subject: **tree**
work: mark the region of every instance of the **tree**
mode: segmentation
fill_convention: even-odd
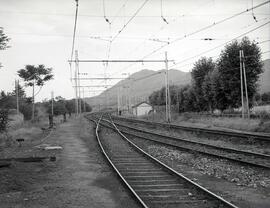
[[[209,111],[213,112],[214,108],[214,91],[215,89],[213,85],[213,71],[210,71],[204,78],[204,82],[202,84],[202,91],[203,97],[206,102],[208,105],[208,111]]]
[[[201,59],[200,59],[195,63],[193,68],[191,72],[192,82],[193,87],[197,104],[196,104],[198,107],[200,111],[205,110],[207,107],[207,100],[205,100],[205,96],[203,94],[203,84],[205,80],[206,75],[207,75],[212,72],[215,68],[215,64],[211,58],[202,57]]]
[[[16,87],[17,89],[15,89],[12,91],[12,95],[15,96],[16,96],[17,92],[18,89],[18,92],[18,97],[21,98],[25,98],[26,96],[25,91],[22,86],[18,83],[18,85]]]
[[[12,109],[16,108],[16,98],[13,94],[9,92],[5,93],[4,91],[1,91],[0,102],[0,108],[7,109]]]
[[[181,89],[179,95],[179,112],[192,111],[199,111],[199,109],[196,100],[196,96],[195,92],[194,87],[190,85],[187,85],[182,88]]]
[[[34,120],[35,106],[34,108],[35,94],[35,85],[40,86],[40,91],[45,82],[46,82],[52,79],[53,79],[52,68],[45,68],[45,66],[43,65],[38,65],[37,67],[33,65],[26,65],[25,68],[26,69],[22,69],[18,70],[18,75],[22,78],[23,78],[26,83],[26,86],[30,86],[33,88],[32,99],[32,104],[33,102],[32,109],[32,120]]]
[[[71,99],[73,100],[67,100],[66,103],[66,108],[68,113],[70,114],[75,112],[75,99]]]
[[[0,50],[4,50],[8,48],[9,46],[8,47],[8,43],[10,39],[9,37],[4,34],[3,29],[4,28],[0,27]],[[0,69],[2,66],[0,62],[0,64]]]
[[[240,41],[242,42],[235,41],[225,47],[225,48],[221,53],[217,66],[218,68],[220,87],[220,93],[225,97],[222,101],[223,108],[236,108],[241,106],[241,95],[240,84],[239,55],[239,51],[242,50],[244,51],[245,61],[246,74],[247,84],[248,97],[251,101],[257,90],[257,83],[259,76],[263,71],[262,69],[261,54],[260,48],[258,46],[254,41],[252,43],[246,36]],[[252,105],[252,102],[249,103]]]
[[[0,133],[5,132],[7,129],[9,120],[8,119],[8,110],[6,109],[0,109]]]
[[[267,103],[270,102],[270,92],[265,92],[267,93],[263,93],[261,96],[261,99],[263,103]]]
[[[10,39],[11,38],[7,38],[9,37],[5,35],[2,27],[0,27],[0,50],[4,50],[8,48],[9,46],[8,47],[8,43]]]

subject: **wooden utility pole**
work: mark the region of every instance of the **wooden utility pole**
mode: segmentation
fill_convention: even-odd
[[[77,116],[79,112],[78,110],[79,108],[78,101],[78,54],[76,49],[75,54],[75,111]]]
[[[117,113],[119,116],[120,106],[120,97],[119,92],[120,94],[119,85],[117,88]]]
[[[54,114],[54,93],[52,90],[51,95],[51,107],[52,105],[51,109],[51,113],[52,117]]]
[[[19,81],[17,80],[15,80],[15,86],[16,98],[16,102],[17,114],[19,114],[19,88],[18,90],[19,85]]]
[[[76,63],[77,73],[77,85],[78,101],[78,113],[81,114],[82,105],[81,100],[80,84],[80,73],[79,69],[78,54],[78,50],[75,50],[75,57],[77,61]]]
[[[167,57],[167,51],[165,54],[165,61],[164,59],[158,60],[147,60],[143,59],[139,60],[98,60],[78,60],[78,57],[75,57],[75,60],[68,60],[69,63],[75,62],[78,67],[78,65],[79,62],[84,63],[165,63],[166,68],[165,73],[166,91],[166,119],[169,123],[171,119],[170,108],[170,102],[169,89],[168,84],[169,86],[168,79],[168,62],[173,62],[173,60],[168,60]],[[75,73],[75,94],[77,94],[78,82],[78,77],[76,71]],[[124,96],[125,92],[122,93],[124,94],[121,93],[120,100],[121,98],[120,103],[127,105],[128,104],[123,102],[126,101],[121,97]],[[112,79],[106,77],[103,79]],[[122,92],[122,86],[121,88],[121,92]],[[92,78],[88,78],[86,79],[90,79]]]
[[[242,109],[241,107],[242,113],[242,118],[244,118],[244,107],[245,109],[244,104],[243,89],[243,82],[242,67],[242,54],[240,49],[239,53],[240,61],[240,75],[241,89],[241,99]]]
[[[248,119],[250,119],[250,115],[249,102],[247,87],[246,72],[245,67],[244,52],[242,49],[242,63],[243,61],[242,65],[244,77],[245,91],[246,101],[246,105],[247,115]]]
[[[168,71],[168,65],[167,52],[165,52],[165,62],[164,60],[165,64],[165,87],[166,103],[166,120],[169,124],[171,122],[171,118],[170,105],[170,99],[169,86]]]
[[[33,90],[32,94],[33,92],[32,103],[33,101],[32,108],[32,121],[34,121],[34,117],[35,107],[35,97],[34,99],[35,95],[35,88],[34,90],[35,85],[35,81],[34,79],[32,85],[33,83]]]
[[[84,112],[86,112],[86,106],[84,92],[84,87],[83,90],[83,100]]]

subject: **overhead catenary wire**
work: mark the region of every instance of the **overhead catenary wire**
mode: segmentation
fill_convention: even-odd
[[[253,9],[252,10],[252,14],[253,18],[255,21],[256,23],[258,21],[255,15],[254,16],[254,12]],[[253,0],[251,0],[252,2],[252,8],[253,8]]]
[[[220,44],[212,48],[195,55],[191,57],[185,59],[181,61],[177,62],[172,65],[173,66],[179,65],[179,64],[187,61],[202,55],[214,50],[227,44],[235,40],[248,34],[265,26],[269,24],[270,22],[270,21],[267,22],[262,24],[246,32],[241,34],[230,40],[225,42],[225,43]]]
[[[165,17],[164,18],[163,11],[163,0],[160,0],[160,4],[161,16],[162,20],[167,24],[169,24],[169,23]]]
[[[240,39],[242,38],[223,38],[219,39],[213,38],[206,38],[204,39],[200,39],[203,40],[211,41],[218,40],[227,40],[231,41],[229,40],[233,39],[235,40]],[[181,57],[181,54],[186,54],[190,52],[197,52],[198,50],[198,48],[196,47],[194,48],[190,49],[192,50],[184,51],[180,54],[179,54]],[[264,21],[270,19],[268,18],[262,18],[264,19],[260,19],[258,22],[262,22],[260,21],[264,22],[266,22]],[[220,56],[218,55],[214,56],[211,56],[211,58],[214,58]],[[253,25],[257,25],[257,23],[257,22],[252,24]],[[182,66],[186,66],[190,64],[185,64]],[[227,36],[226,34],[225,37]],[[255,43],[258,44],[260,43]],[[190,63],[191,64],[194,62]]]
[[[146,40],[145,40],[140,44],[128,54],[131,54],[139,48],[140,46],[145,44]],[[132,63],[127,66],[123,68],[118,72],[116,73],[118,73],[125,70],[126,69],[135,64],[133,63]],[[166,27],[168,24],[161,26],[159,30],[158,30],[159,32],[166,28]],[[149,40],[154,38],[155,36],[156,38],[156,32],[153,34],[148,38]],[[200,4],[195,10],[195,11],[200,8],[201,8],[202,5],[207,5],[204,3],[202,4]],[[181,17],[187,16],[188,14],[187,12],[185,15],[181,15]],[[175,22],[177,18],[175,18],[171,21],[174,22]],[[166,42],[168,44],[171,42],[168,42],[170,41]],[[208,1],[211,2],[212,2],[212,0]],[[116,74],[115,72],[113,75]],[[159,42],[158,40],[157,42]]]
[[[176,39],[172,41],[171,41],[169,45],[173,44],[188,37],[206,30],[232,19],[245,13],[258,8],[267,4],[270,3],[270,0],[267,1],[262,3],[245,10],[237,13],[231,16],[220,20],[209,25],[194,31],[181,37]],[[165,44],[160,47],[154,50],[148,54],[143,57],[142,59],[146,58],[162,49],[168,46],[168,44]]]
[[[136,16],[145,5],[149,0],[145,0],[141,6],[136,10],[132,17],[128,20],[118,32],[112,39],[112,42],[117,38],[120,33],[122,33],[122,32],[128,25]]]
[[[265,43],[270,41],[270,38],[269,40],[266,40],[262,41],[256,43],[259,44]]]
[[[114,37],[110,40],[108,48],[107,57],[109,59],[111,49],[113,41],[118,37],[118,36],[127,26],[136,16],[144,6],[149,0],[145,0],[143,3],[136,11],[128,21],[123,26]],[[107,64],[104,69],[106,71],[106,70],[108,66],[108,61]],[[104,75],[106,76],[106,72],[105,73]],[[105,14],[105,10],[104,8],[104,12]],[[104,0],[103,1],[104,3]],[[105,81],[106,83],[106,80]]]
[[[111,22],[112,25],[113,23],[118,16],[117,15],[122,11],[120,10],[124,9],[129,0],[126,0],[124,3],[119,9],[114,16],[114,17]]]
[[[270,3],[270,0],[269,0],[255,6],[250,7],[252,8],[247,8],[246,10],[236,13],[228,17],[222,19],[207,26],[201,28],[183,36],[170,41],[170,44],[165,44],[155,49],[149,53],[143,56],[141,59],[144,59],[154,54],[162,49],[175,43],[181,40],[183,40],[191,36],[209,29],[225,22],[239,16],[244,14],[250,11],[258,8]],[[125,70],[135,64],[129,64],[129,65],[123,68],[117,72],[113,74],[113,75],[120,72]]]
[[[106,22],[110,25],[111,23],[109,20],[106,15],[105,4],[105,0],[101,1],[103,2],[103,16]]]
[[[3,10],[1,8],[0,13],[5,13],[9,15],[15,15],[13,14],[24,15],[35,15],[54,16],[72,16],[75,14],[64,13],[60,13],[42,12],[25,11],[21,11]],[[222,16],[230,14],[231,13],[221,13],[217,14],[188,14],[184,16],[193,16],[191,17],[198,16]],[[98,18],[102,18],[104,17],[103,15],[89,14],[78,14],[78,17]],[[142,18],[160,18],[160,15],[138,15],[135,17]],[[128,18],[132,16],[130,15],[107,15],[107,17],[114,18]],[[165,15],[168,17],[175,18],[175,17],[179,17],[179,15]],[[269,13],[256,13],[256,15],[269,15]],[[249,15],[251,14],[246,14]],[[209,0],[211,1],[213,0]]]
[[[78,0],[74,0],[76,1],[76,7],[75,18],[73,32],[72,42],[71,53],[71,59],[70,57],[71,61],[73,59],[74,51],[75,40],[76,32],[77,23],[78,11]],[[70,79],[72,76],[72,65],[73,64],[69,63],[70,69]]]
[[[190,62],[192,63],[188,63],[183,65],[178,66],[178,68],[182,68],[187,66],[195,64],[193,63],[195,62]],[[245,56],[245,58],[254,57],[258,56],[256,55],[247,55],[249,56]],[[218,55],[214,56],[210,56],[209,58],[216,58],[220,56]],[[260,54],[265,54],[270,52],[270,50],[266,51],[265,51]]]

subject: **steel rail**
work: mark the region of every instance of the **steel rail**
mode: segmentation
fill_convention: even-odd
[[[171,172],[179,177],[180,177],[194,186],[195,186],[206,193],[215,198],[221,201],[225,204],[231,207],[236,208],[237,208],[237,206],[227,201],[221,197],[212,192],[208,190],[202,186],[196,183],[190,179],[178,172],[173,169],[151,155],[146,152],[134,143],[129,140],[117,127],[111,119],[111,123],[119,134],[130,144],[137,149],[142,153],[152,160],[164,167]]]
[[[102,152],[106,158],[107,160],[110,164],[121,179],[131,192],[138,201],[144,208],[148,208],[148,207],[143,201],[137,194],[134,190],[125,179],[120,172],[113,163],[105,151],[102,144],[101,143],[99,136],[99,128],[100,122],[102,118],[102,116],[101,116],[97,123],[95,120],[91,120],[94,121],[96,124],[96,131],[95,129],[96,138],[100,147]]]
[[[229,136],[245,138],[250,138],[267,141],[269,142],[270,140],[270,135],[266,134],[257,133],[249,132],[238,132],[222,130],[213,129],[209,129],[198,127],[193,127],[181,125],[171,124],[158,122],[146,121],[141,119],[118,117],[120,116],[112,116],[112,118],[120,120],[128,121],[132,122],[136,122],[154,126],[161,126],[161,127],[177,129],[182,130],[195,132],[199,132],[212,134],[216,134],[225,136]]]
[[[234,148],[222,147],[204,143],[202,142],[192,141],[181,138],[171,136],[158,133],[157,133],[136,127],[137,128],[115,122],[117,125],[143,133],[160,137],[174,141],[182,142],[192,144],[199,145],[210,148],[215,149],[219,151],[224,151],[228,153],[232,152],[232,153],[249,155],[250,156],[259,157],[262,159],[270,160],[270,155],[259,153],[254,152],[235,149]],[[160,141],[150,138],[148,138],[123,130],[122,131],[129,135],[161,143],[167,145],[192,151],[200,152],[200,153],[227,159],[242,163],[243,163],[259,167],[270,169],[270,166],[264,165],[265,164],[260,164],[257,162],[251,162],[233,158],[226,156],[220,155],[215,153],[211,153],[199,150],[194,149],[196,148],[191,148],[180,146],[176,144],[172,144],[168,143],[168,140]]]
[[[118,132],[119,135],[134,148],[144,156],[152,160],[153,162],[158,164],[166,170],[170,172],[171,174],[176,176],[187,182],[189,184],[201,191],[210,197],[216,200],[220,203],[220,206],[222,204],[232,208],[237,208],[237,206],[227,201],[221,197],[210,191],[206,189],[200,185],[194,182],[185,176],[171,168],[157,159],[152,156],[143,150],[135,144],[128,139],[117,127],[113,122],[114,121],[105,120],[105,121],[110,123],[113,127],[105,125],[106,124],[101,123],[101,117],[98,124],[103,126],[111,128]],[[98,134],[98,128],[96,128],[96,134]],[[104,148],[103,151],[105,152]],[[114,165],[113,168],[114,166],[116,170],[116,168]]]

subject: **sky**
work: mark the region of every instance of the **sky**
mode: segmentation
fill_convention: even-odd
[[[226,43],[237,37],[240,41],[242,33],[247,35],[250,39],[256,41],[261,49],[263,60],[270,58],[270,24],[265,23],[270,22],[270,3],[216,25],[219,21],[267,1],[266,0],[133,0],[79,0],[77,26],[74,49],[78,51],[78,60],[104,60],[108,59],[127,60],[164,60],[166,50],[169,59],[174,61],[169,63],[169,68],[175,69],[187,72],[191,70],[195,62],[202,56],[217,58]],[[54,79],[45,84],[35,99],[39,101],[50,97],[53,90],[55,96],[59,95],[68,99],[74,98],[74,85],[71,81],[71,73],[74,78],[74,63],[70,72],[68,61],[71,57],[72,39],[74,24],[76,4],[74,0],[0,0],[0,26],[11,39],[9,43],[10,48],[0,51],[0,61],[3,66],[0,70],[0,90],[11,92],[14,88],[14,80],[19,78],[16,72],[29,64],[34,65],[43,64],[47,67],[53,68]],[[83,78],[110,77],[123,78],[142,69],[159,70],[166,66],[162,63],[79,63],[79,68]],[[105,84],[112,85],[118,81],[116,80],[106,82],[98,80],[81,81],[81,85],[86,86]],[[85,90],[85,96],[95,96],[105,88],[92,87]],[[192,33],[211,25],[215,25],[200,32]],[[27,95],[31,96],[31,89],[26,88]],[[105,21],[105,16],[111,24]],[[205,38],[213,39],[206,41]],[[161,16],[165,18],[165,22]]]

